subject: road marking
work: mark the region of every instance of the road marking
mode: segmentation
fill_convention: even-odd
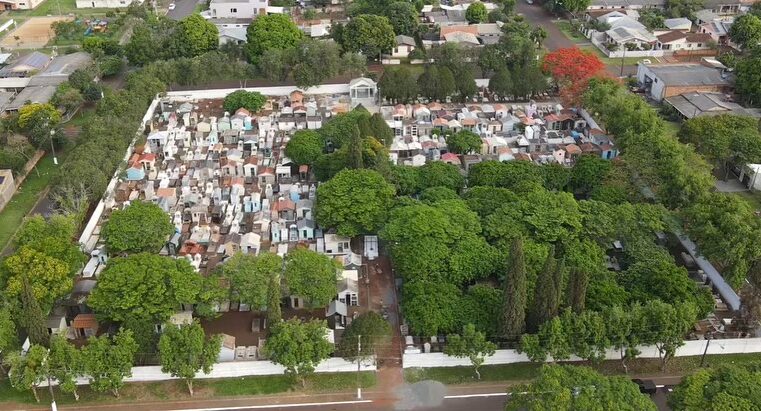
[[[664,385],[655,385],[656,388],[663,388],[666,386]]]
[[[321,406],[340,405],[362,404],[367,403],[372,403],[372,400],[356,400],[354,401],[344,401],[326,402],[304,403],[273,404],[265,405],[256,405],[242,406],[226,407],[204,408],[171,410],[174,411],[227,411],[251,409],[262,409],[285,408],[289,408]]]
[[[446,396],[443,398],[448,399],[471,398],[478,397],[482,397],[503,396],[508,396],[508,393],[504,392],[502,393],[497,393],[477,394],[455,395]]]

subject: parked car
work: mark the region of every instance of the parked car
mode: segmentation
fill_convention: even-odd
[[[530,5],[533,5],[534,1],[533,3],[533,0],[526,0],[526,3]]]
[[[168,7],[168,11],[169,9],[170,11],[175,9],[176,7],[175,3],[170,3]]]

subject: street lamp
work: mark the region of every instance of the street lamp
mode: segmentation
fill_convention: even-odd
[[[50,140],[51,144],[51,149],[53,156],[54,165],[58,165],[58,162],[57,157],[55,153],[53,140],[56,132],[55,133],[55,129],[51,129],[50,132],[50,136],[51,136]]]

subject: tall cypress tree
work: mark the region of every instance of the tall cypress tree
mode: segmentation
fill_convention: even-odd
[[[559,315],[561,302],[564,298],[564,294],[563,279],[566,272],[565,257],[563,257],[556,261],[555,268],[553,274],[555,297],[551,300],[551,304],[549,312],[551,315],[550,319],[558,315]]]
[[[525,331],[526,322],[525,322],[527,299],[527,281],[522,239],[518,237],[513,242],[510,255],[508,267],[504,282],[503,305],[503,314],[501,328],[502,337],[509,340],[518,339]]]
[[[36,344],[48,347],[49,343],[49,334],[46,327],[45,317],[29,283],[28,279],[24,276],[22,285],[21,302],[22,312],[20,318],[20,322],[26,330],[31,344]]]
[[[352,135],[349,144],[349,168],[356,169],[360,169],[364,168],[363,155],[363,148],[362,139],[360,133],[359,127],[355,125],[352,131]]]
[[[555,258],[555,251],[554,246],[551,246],[546,260],[542,270],[538,276],[535,287],[534,299],[527,327],[530,332],[535,333],[542,324],[550,320],[557,315],[558,304],[558,294],[556,286],[557,266],[557,262]]]
[[[576,268],[572,268],[569,275],[568,300],[569,307],[576,313],[581,313],[585,308],[585,300],[589,279],[589,277],[586,271]]]

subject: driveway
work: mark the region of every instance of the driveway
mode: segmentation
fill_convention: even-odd
[[[172,10],[168,11],[167,16],[171,19],[176,20],[180,20],[185,17],[193,13],[197,4],[199,4],[198,0],[175,0],[174,3],[176,7]]]
[[[575,43],[566,37],[558,28],[554,23],[555,16],[548,12],[540,5],[536,3],[532,5],[527,4],[524,0],[516,0],[516,12],[522,14],[527,22],[533,26],[538,26],[544,28],[549,36],[542,42],[546,48],[552,51],[562,48],[575,47]]]

